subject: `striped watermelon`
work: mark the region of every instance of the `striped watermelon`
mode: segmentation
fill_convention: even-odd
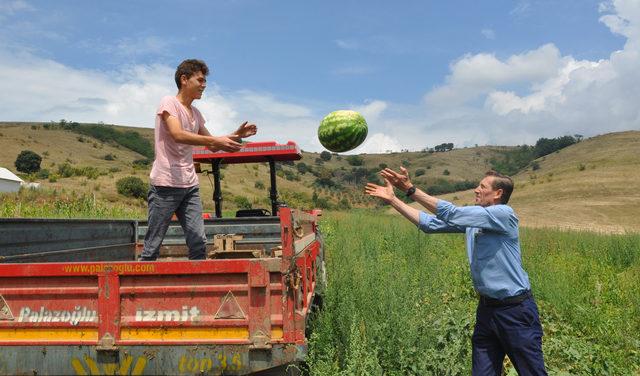
[[[327,149],[333,152],[343,152],[351,150],[359,146],[365,140],[368,130],[367,124],[362,115],[355,111],[345,110],[340,110],[329,113],[322,121],[318,129],[318,138],[322,145]]]

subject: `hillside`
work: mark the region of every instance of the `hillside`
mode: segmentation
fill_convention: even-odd
[[[635,189],[640,181],[640,131],[631,131],[604,135],[588,139],[537,160],[515,176],[516,187],[511,203],[517,211],[523,225],[536,227],[545,226],[619,232],[640,230],[640,195]],[[481,179],[485,171],[491,168],[491,159],[500,157],[502,151],[514,149],[507,147],[482,146],[437,153],[417,152],[382,154],[362,154],[356,157],[332,154],[330,160],[324,162],[319,153],[303,152],[303,159],[294,165],[284,165],[278,173],[278,184],[280,199],[295,207],[327,206],[338,209],[378,206],[380,202],[366,198],[362,192],[365,182],[376,178],[376,172],[385,165],[396,169],[403,165],[409,169],[415,184],[433,191],[456,184],[473,184]],[[44,123],[0,123],[0,165],[15,171],[15,157],[23,150],[31,150],[44,157],[41,166],[55,176],[53,180],[30,177],[46,190],[89,195],[110,205],[126,205],[139,208],[142,214],[146,205],[144,201],[126,198],[116,192],[115,181],[126,176],[137,176],[147,183],[150,166],[133,163],[146,160],[144,156],[114,142],[104,142],[72,131],[60,129],[45,129]],[[267,164],[233,165],[223,169],[223,209],[232,210],[244,205],[269,208],[268,192],[269,178]],[[94,167],[99,173],[98,177],[76,176],[65,178],[58,175],[58,168],[65,163],[75,167]],[[213,211],[211,176],[200,174],[201,194],[206,211]],[[473,203],[473,191],[467,190],[439,196],[461,205]],[[134,131],[147,140],[153,140],[153,129],[113,126],[119,132]],[[266,136],[255,140],[269,140]]]
[[[539,169],[534,171],[530,167],[514,176],[516,186],[510,202],[518,214],[522,225],[533,227],[553,227],[610,232],[640,231],[640,193],[637,189],[640,185],[640,131],[628,131],[602,135],[588,139],[559,151],[538,159]],[[441,196],[460,205],[473,203],[473,190]]]
[[[328,206],[332,208],[373,207],[379,203],[368,198],[361,192],[366,181],[374,179],[382,164],[398,168],[401,164],[425,174],[416,178],[416,182],[425,184],[443,179],[447,184],[469,180],[477,181],[489,166],[489,160],[498,155],[498,148],[482,147],[470,149],[461,149],[443,153],[430,153],[424,152],[360,155],[361,161],[348,161],[354,157],[333,154],[329,160],[322,160],[320,153],[303,152],[303,159],[294,165],[283,165],[278,174],[277,183],[281,200],[294,207]],[[134,161],[146,160],[144,156],[114,142],[103,142],[95,138],[50,124],[38,123],[0,123],[0,145],[3,149],[0,159],[0,165],[15,171],[14,161],[21,150],[31,150],[44,157],[40,167],[48,170],[55,178],[22,177],[38,182],[45,188],[95,195],[97,200],[104,200],[111,203],[144,206],[141,202],[124,198],[116,192],[115,181],[125,176],[137,176],[147,182],[150,166],[136,165]],[[223,169],[222,187],[224,196],[224,208],[233,209],[248,202],[254,207],[270,208],[268,193],[269,177],[267,164],[231,165]],[[94,179],[84,176],[60,177],[59,168],[65,163],[78,168],[90,166],[98,170],[101,175]],[[202,173],[200,177],[201,193],[206,210],[213,210],[211,177]],[[108,126],[121,132],[135,131],[143,138],[152,142],[154,129]],[[268,139],[263,136],[255,141]]]

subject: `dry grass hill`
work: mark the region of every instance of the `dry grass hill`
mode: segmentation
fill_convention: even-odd
[[[523,225],[574,228],[613,232],[640,231],[640,193],[636,192],[640,181],[640,131],[631,131],[604,135],[588,139],[537,160],[539,168],[534,171],[530,166],[515,176],[516,188],[511,203],[518,212]],[[353,166],[346,155],[333,155],[329,161],[321,161],[319,153],[303,152],[303,159],[294,166],[285,166],[279,171],[278,182],[280,197],[292,206],[311,206],[313,196],[334,208],[371,207],[378,205],[378,201],[367,199],[362,193],[362,187],[384,164],[395,169],[404,164],[412,173],[414,182],[421,187],[432,186],[442,180],[453,182],[477,182],[491,166],[490,160],[500,156],[500,151],[510,149],[506,147],[481,146],[438,153],[416,152],[384,154],[361,154],[362,165]],[[44,123],[6,123],[0,123],[0,167],[6,167],[15,172],[14,160],[22,150],[32,150],[43,157],[41,166],[55,176],[60,166],[66,163],[75,167],[95,167],[101,174],[95,178],[80,176],[40,179],[22,176],[40,182],[43,189],[93,195],[98,200],[114,205],[138,206],[143,213],[146,206],[145,201],[127,198],[117,193],[115,182],[124,176],[136,176],[148,182],[149,168],[132,162],[147,158],[115,142],[105,141],[64,129],[45,129]],[[248,203],[255,207],[269,208],[268,195],[269,176],[267,166],[262,164],[231,165],[223,170],[224,208],[234,210],[237,206]],[[213,210],[212,189],[208,176],[202,174],[200,178],[202,195],[206,210]],[[441,196],[460,205],[473,203],[472,189]],[[118,131],[135,131],[145,140],[153,141],[153,129],[115,126]],[[316,173],[302,173],[297,165],[301,162],[312,168]],[[323,176],[327,177],[324,185],[318,186],[318,179]],[[256,141],[269,139],[261,136]]]
[[[628,131],[602,135],[585,140],[539,159],[539,169],[534,171],[530,168],[520,172],[514,178],[516,186],[510,203],[519,215],[522,225],[536,227],[553,227],[608,232],[640,232],[640,152],[640,131]],[[442,197],[461,205],[473,203],[473,190],[445,195]]]

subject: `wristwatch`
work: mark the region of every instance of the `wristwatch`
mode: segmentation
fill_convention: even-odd
[[[409,197],[413,195],[413,193],[414,195],[416,191],[416,187],[415,186],[411,186],[406,192],[406,197],[411,198]]]

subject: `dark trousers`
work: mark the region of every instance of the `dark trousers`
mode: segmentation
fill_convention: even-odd
[[[477,309],[475,329],[472,338],[472,375],[501,375],[504,357],[507,355],[515,367],[519,375],[547,375],[544,364],[542,349],[542,329],[539,318],[539,313],[533,297],[529,297],[517,304],[505,306],[490,306],[480,303]]]
[[[200,259],[205,259],[206,251],[206,239],[202,214],[202,206],[198,186],[185,188],[161,187],[151,185],[148,194],[148,228],[145,236],[143,252],[140,257],[140,261],[150,261],[158,258],[161,245],[170,224],[171,216],[175,213],[185,234],[186,242],[189,249],[189,259],[195,260]]]

